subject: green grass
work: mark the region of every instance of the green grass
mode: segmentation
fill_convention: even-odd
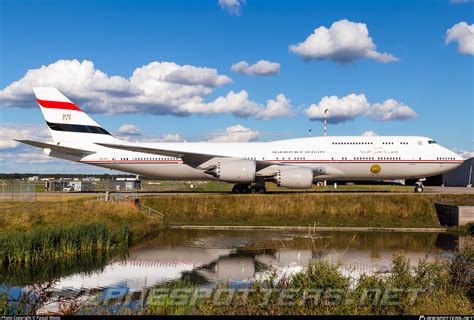
[[[143,204],[164,213],[168,224],[195,225],[236,225],[299,226],[360,227],[439,227],[440,225],[433,205],[435,201],[444,201],[459,202],[468,201],[473,196],[467,195],[409,194],[329,194],[311,193],[307,194],[230,195],[202,195],[182,194],[174,196],[151,196],[142,198]]]
[[[36,228],[29,232],[25,232],[11,231],[0,236],[0,250],[1,264],[6,265],[17,264],[28,265],[50,259],[62,258],[75,255],[86,252],[93,253],[111,250],[117,246],[128,247],[129,232],[127,227],[123,227],[120,233],[115,233],[109,230],[105,224],[95,223],[77,225],[66,227],[42,227]]]
[[[20,232],[28,232],[38,228],[53,228],[71,227],[84,224],[97,223],[105,225],[110,231],[119,234],[123,225],[128,225],[132,237],[131,242],[137,243],[146,238],[153,235],[163,227],[163,223],[159,217],[145,214],[137,209],[132,202],[108,202],[96,201],[94,197],[65,195],[60,197],[55,197],[41,196],[37,202],[0,202],[0,235],[5,233],[17,231]]]

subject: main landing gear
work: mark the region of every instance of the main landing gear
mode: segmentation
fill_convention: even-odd
[[[247,193],[254,194],[258,194],[256,193],[262,194],[266,193],[265,181],[263,177],[257,177],[256,182],[254,185],[250,186],[250,184],[235,184],[232,189],[232,193],[239,194],[249,194]]]
[[[421,179],[414,184],[416,184],[414,189],[415,193],[422,193],[424,190],[423,181],[427,180],[425,179]]]
[[[263,186],[251,185],[253,186],[240,184],[235,184],[232,189],[232,193],[239,194],[254,194],[258,193],[262,194],[266,193],[266,188]]]

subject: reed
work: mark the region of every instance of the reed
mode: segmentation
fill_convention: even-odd
[[[36,228],[28,232],[23,232],[13,231],[0,235],[0,257],[2,257],[2,264],[10,265],[13,264],[28,265],[49,259],[55,259],[61,257],[69,257],[87,252],[92,253],[107,251],[117,247],[128,247],[128,228],[123,227],[120,233],[117,234],[109,230],[105,224],[99,223],[90,223],[64,227],[44,227]]]

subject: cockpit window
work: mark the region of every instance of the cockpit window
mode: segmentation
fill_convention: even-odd
[[[431,144],[436,144],[436,141],[432,140],[428,140],[428,143]]]

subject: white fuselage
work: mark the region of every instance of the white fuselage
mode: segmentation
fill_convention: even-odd
[[[325,137],[312,137],[266,142],[230,143],[211,143],[207,142],[187,143],[140,143],[141,146],[158,149],[175,150],[262,161],[288,166],[305,166],[313,168],[324,168],[324,175],[317,176],[316,180],[332,179],[343,180],[388,180],[422,178],[439,174],[452,170],[464,161],[459,155],[439,145],[430,138],[411,136],[381,136],[373,137],[351,136],[327,136]],[[211,180],[216,179],[203,170],[194,168],[184,163],[180,158],[106,148],[95,144],[88,143],[80,146],[87,151],[93,149],[96,153],[79,159],[51,152],[50,155],[84,163],[136,174],[155,179],[172,180]],[[261,170],[262,175],[267,171],[272,170],[271,166]],[[377,164],[380,170],[370,170]],[[77,147],[79,143],[73,143],[71,147]]]

